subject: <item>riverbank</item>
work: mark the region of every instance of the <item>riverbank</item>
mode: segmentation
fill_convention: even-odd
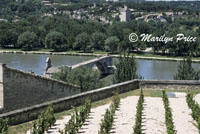
[[[0,55],[2,53],[6,53],[23,54],[38,54],[55,55],[63,55],[80,56],[91,56],[98,57],[108,54],[107,52],[103,52],[99,51],[92,53],[85,53],[77,51],[61,52],[52,52],[47,50],[31,51],[23,51],[19,49],[17,50],[11,49],[13,50],[5,49],[7,50],[1,49],[0,51]],[[169,61],[181,61],[184,59],[181,57],[172,57],[159,55],[147,54],[142,54],[130,53],[134,55],[136,59],[154,60]],[[194,57],[193,59],[192,57],[192,62],[195,62],[200,63],[200,57]],[[115,57],[116,57],[116,58],[120,56],[119,54],[110,54],[110,56]]]

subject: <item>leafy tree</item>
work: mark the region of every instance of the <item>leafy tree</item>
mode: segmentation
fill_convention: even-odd
[[[33,124],[33,129],[31,133],[32,134],[38,134],[37,125],[36,121],[34,121]]]
[[[19,47],[23,49],[24,50],[32,50],[33,48],[37,48],[38,44],[38,40],[36,34],[32,32],[26,31],[28,32],[25,32],[18,37],[18,41],[17,42]]]
[[[41,112],[41,113],[38,118],[37,123],[37,133],[40,134],[44,134],[45,131],[48,130],[48,123],[46,119],[45,111]]]
[[[33,128],[31,134],[44,134],[46,130],[47,132],[49,129],[56,121],[54,114],[54,112],[53,105],[50,105],[46,110],[41,112],[42,113],[38,116],[38,120],[33,122]]]
[[[29,0],[25,1],[22,5],[21,3],[18,9],[19,12],[22,13],[27,13],[25,14],[32,12],[36,12],[42,8],[42,4],[40,0]]]
[[[151,29],[150,25],[146,22],[139,22],[138,24],[137,31],[141,34],[145,33],[146,34],[151,33]]]
[[[46,35],[45,41],[46,47],[54,50],[55,51],[62,51],[66,49],[67,48],[66,43],[66,42],[65,38],[63,34],[59,32],[53,31]]]
[[[12,29],[10,30],[6,29],[8,30],[4,30],[0,31],[0,46],[5,47],[16,46],[17,42],[18,34]]]
[[[99,129],[98,134],[109,134],[111,129],[113,125],[115,112],[118,107],[119,107],[120,103],[120,98],[118,92],[113,93],[115,94],[112,99],[111,105],[110,105],[109,109],[106,109],[106,111],[104,115],[104,117],[101,121],[100,126],[100,131]]]
[[[119,62],[120,63],[116,64],[116,70],[114,76],[114,83],[118,83],[130,80],[139,78],[139,77],[136,72],[137,70],[137,65],[134,57],[132,56],[130,57],[128,53],[128,55],[124,54],[125,55],[121,56],[120,55]]]
[[[85,104],[79,108],[75,107],[73,107],[73,112],[70,119],[66,125],[65,123],[65,127],[64,130],[59,130],[60,134],[74,134],[78,133],[78,131],[82,126],[85,122],[88,117],[89,117],[89,113],[91,112],[91,102],[90,100],[86,100]]]
[[[0,118],[0,133],[3,134],[8,134],[8,119],[4,119]]]
[[[144,107],[143,102],[144,104],[144,98],[143,91],[141,90],[139,99],[137,105],[136,119],[135,124],[133,130],[134,128],[134,134],[142,134],[142,115]]]
[[[35,34],[36,32],[37,38],[38,36],[39,46],[40,48],[45,46],[45,42],[46,30],[43,26],[36,26],[33,28],[32,26],[33,29],[32,30]]]
[[[200,78],[200,71],[195,71],[192,67],[192,62],[191,57],[187,57],[189,58],[182,60],[184,61],[181,61],[178,67],[178,71],[176,75],[174,77],[175,80],[199,80]]]
[[[167,133],[170,134],[176,134],[176,130],[174,129],[174,125],[173,120],[171,108],[169,106],[169,102],[168,97],[165,90],[163,90],[163,96],[162,97],[164,105],[165,111],[165,122],[167,129]]]
[[[129,41],[129,36],[132,32],[133,31],[127,28],[122,30],[123,32],[123,40],[121,44],[121,49],[125,51],[128,50],[129,51],[134,48],[135,50],[135,48],[136,47],[132,46],[136,44]]]
[[[47,110],[45,111],[47,123],[47,128],[49,128],[54,125],[54,124],[56,121],[54,114],[54,112],[53,105],[49,105],[51,106],[48,106]]]
[[[119,22],[114,24],[113,23],[110,27],[109,25],[107,32],[109,37],[114,36],[116,36],[119,40],[123,40],[123,33],[122,29],[126,29],[127,27],[126,28],[126,23],[123,23]]]
[[[198,42],[198,37],[197,40],[194,42],[188,42],[183,40],[176,42],[176,53],[179,55],[185,55],[189,53],[193,55],[195,50],[198,46],[199,40]],[[181,31],[181,32],[184,36],[189,37],[189,36],[193,37],[197,37],[196,33],[192,30],[188,30],[184,29],[182,30]]]
[[[54,73],[52,77],[56,79],[58,79],[67,82],[75,84],[80,86],[80,91],[82,92],[94,89],[99,88],[103,86],[103,83],[99,81],[100,73],[98,71],[94,71],[92,68],[84,67],[79,68],[71,70],[70,69],[66,67],[62,67],[58,73]]]
[[[86,52],[86,50],[91,50],[90,41],[90,36],[86,33],[84,32],[78,35],[77,36],[75,40],[74,47],[76,49],[83,49],[84,52]]]
[[[91,39],[91,44],[93,47],[94,48],[98,50],[104,50],[104,42],[106,37],[105,34],[104,34],[100,32],[96,32],[92,34]]]
[[[119,44],[119,40],[116,36],[112,36],[110,37],[105,40],[105,44],[108,50],[112,52],[111,53],[117,52]]]

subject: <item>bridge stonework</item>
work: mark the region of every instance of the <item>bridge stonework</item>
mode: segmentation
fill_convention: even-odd
[[[86,61],[76,64],[72,66],[65,66],[71,69],[74,69],[79,68],[84,66],[89,67],[94,67],[96,65],[97,67],[101,73],[101,74],[106,75],[113,74],[115,70],[115,68],[112,63],[112,57],[107,55],[104,56],[96,58]],[[44,74],[46,77],[50,77],[53,75],[51,74],[59,71],[59,67],[53,67],[51,66],[51,62],[49,64],[49,61],[51,61],[50,58],[48,57],[46,61],[46,66]]]
[[[78,68],[83,66],[94,67],[96,65],[99,70],[101,73],[101,74],[106,75],[113,74],[114,72],[114,68],[112,64],[112,57],[110,56],[102,56],[104,57],[99,57],[91,60],[80,63],[73,66],[72,65],[72,69]]]

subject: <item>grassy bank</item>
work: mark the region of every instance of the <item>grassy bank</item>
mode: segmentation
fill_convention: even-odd
[[[108,54],[114,57],[119,57],[119,54],[111,54],[107,52],[101,51],[96,51],[89,53],[83,53],[83,51],[74,51],[58,52],[54,52],[50,49],[43,49],[31,51],[23,51],[20,49],[0,49],[0,53],[11,53],[28,54],[41,54],[58,55],[69,55],[86,56],[92,56],[96,57],[97,56],[101,56],[107,54]],[[140,54],[136,53],[131,53],[131,55],[133,55],[138,59],[155,60],[172,61],[178,61],[183,60],[183,57],[179,56],[174,57],[172,56],[167,56],[158,54],[144,53]],[[193,57],[192,60],[194,62],[200,62],[200,57]]]

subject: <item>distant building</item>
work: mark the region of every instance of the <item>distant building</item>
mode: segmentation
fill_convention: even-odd
[[[16,0],[16,2],[20,2],[23,3],[29,0]]]
[[[119,2],[119,0],[105,0],[108,2]]]
[[[122,22],[129,22],[131,19],[131,13],[127,6],[124,5],[124,8],[120,9],[120,15],[119,15],[121,23]]]
[[[0,19],[0,22],[8,22],[8,20],[6,19]]]
[[[145,18],[143,16],[135,18],[135,20],[142,21],[144,21]]]
[[[91,8],[96,8],[96,3],[93,3],[93,7]]]

